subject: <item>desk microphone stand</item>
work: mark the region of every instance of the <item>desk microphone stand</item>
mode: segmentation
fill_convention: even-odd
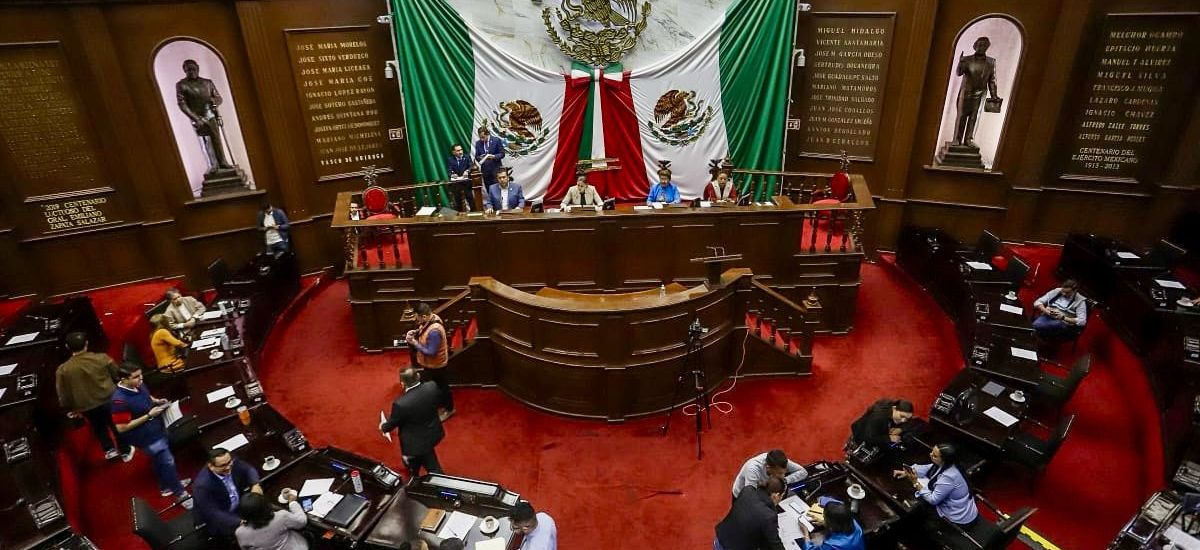
[[[703,415],[707,417],[708,429],[712,430],[711,403],[705,391],[707,385],[703,362],[701,336],[706,330],[701,327],[698,318],[689,326],[686,351],[676,380],[676,384],[664,425],[660,427],[663,437],[669,433],[670,421],[684,387],[688,385],[693,393],[691,403],[696,407],[695,424],[697,451],[697,460],[702,459],[702,451]]]

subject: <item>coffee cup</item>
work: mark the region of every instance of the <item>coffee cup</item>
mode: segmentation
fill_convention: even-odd
[[[1017,390],[1012,393],[1012,398],[1017,401],[1024,401],[1025,397],[1023,391],[1019,390]]]
[[[1015,291],[1009,291],[1004,297],[1008,300],[1015,300],[1017,299],[1017,295]]]
[[[269,455],[264,458],[264,469],[273,469],[278,466],[278,459],[272,455]]]

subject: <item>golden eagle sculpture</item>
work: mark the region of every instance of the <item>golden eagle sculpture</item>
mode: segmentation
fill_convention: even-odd
[[[639,6],[636,0],[562,0],[559,8],[544,8],[543,19],[550,38],[565,55],[596,68],[602,68],[619,61],[621,57],[635,46],[640,35],[646,26],[651,4],[645,1]]]

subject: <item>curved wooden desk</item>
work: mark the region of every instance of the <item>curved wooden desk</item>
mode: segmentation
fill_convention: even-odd
[[[473,320],[477,336],[452,355],[449,374],[453,383],[495,386],[528,405],[558,414],[615,421],[660,412],[694,397],[690,386],[682,386],[676,395],[676,381],[684,366],[689,326],[696,318],[708,331],[701,338],[701,353],[709,391],[732,375],[745,351],[742,375],[809,374],[811,367],[811,329],[805,325],[804,309],[755,281],[749,269],[726,270],[719,285],[702,284],[689,288],[673,283],[664,296],[658,290],[621,294],[588,294],[544,289],[533,295],[486,277],[472,278],[469,292],[438,310],[451,327],[464,327]],[[746,322],[748,310],[767,307],[768,303],[782,336],[773,342],[757,335],[750,337]]]

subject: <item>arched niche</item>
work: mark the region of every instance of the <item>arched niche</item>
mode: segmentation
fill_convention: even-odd
[[[160,43],[153,55],[152,70],[175,140],[180,159],[183,164],[193,196],[209,195],[213,193],[254,187],[249,159],[223,59],[217,51],[205,42],[189,37],[175,37]],[[222,124],[214,127],[219,134],[220,142],[203,138],[198,132],[190,117],[181,109],[176,86],[186,77],[184,63],[190,60],[197,64],[199,78],[210,80],[221,100],[217,108]],[[209,153],[215,143],[221,143],[224,159],[240,177],[240,181],[233,181],[229,171],[221,169],[219,180],[212,171],[213,157]]]
[[[1023,30],[1016,20],[1004,14],[990,14],[971,21],[957,35],[951,61],[942,115],[934,153],[937,164],[979,168],[990,171],[995,163],[1009,111],[1012,105],[1012,95],[1019,72],[1024,50]],[[978,107],[978,115],[973,134],[980,165],[966,166],[971,162],[959,154],[964,149],[953,147],[959,122],[959,102],[966,75],[959,75],[960,64],[970,73],[975,61],[975,43],[984,36],[990,43],[984,55],[995,60],[993,71],[997,97],[1001,98],[999,112],[986,112],[985,107],[986,99],[992,95],[986,88]]]

